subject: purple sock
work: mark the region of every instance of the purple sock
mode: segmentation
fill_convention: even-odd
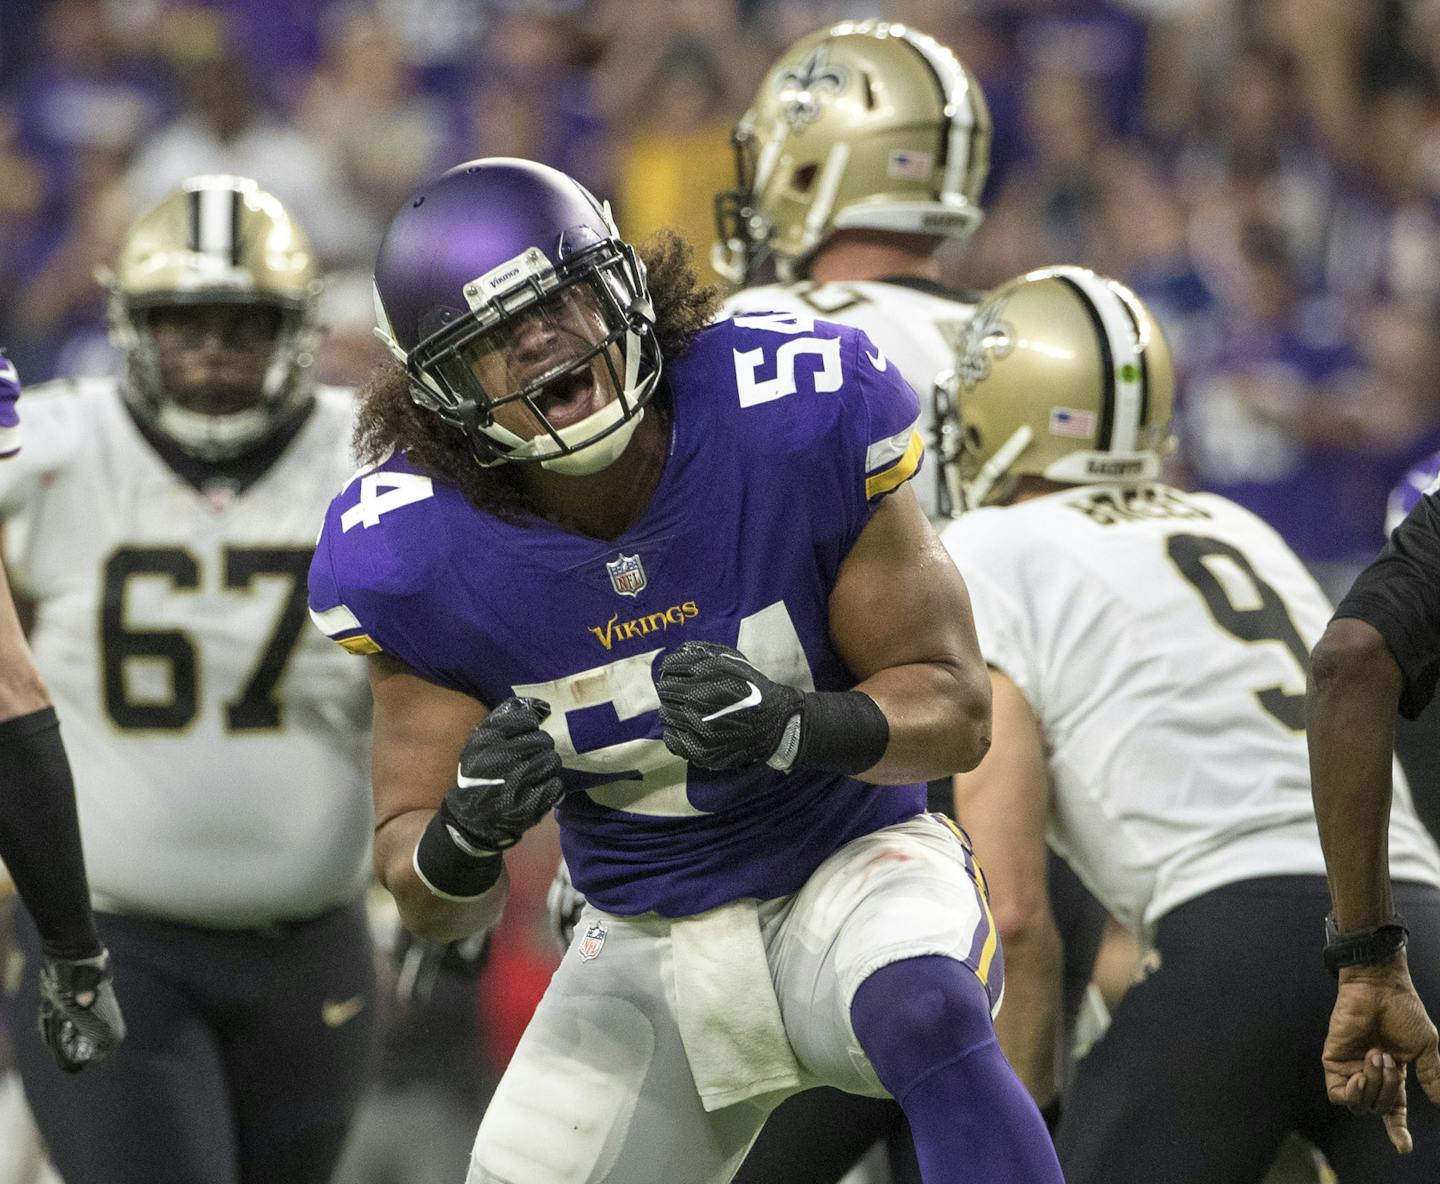
[[[871,974],[859,987],[850,1010],[853,1029],[883,1084],[899,1102],[911,1126],[925,1184],[1064,1184],[1050,1137],[1035,1104],[1006,1061],[995,1036],[986,989],[962,962],[943,956],[923,956],[892,963]]]

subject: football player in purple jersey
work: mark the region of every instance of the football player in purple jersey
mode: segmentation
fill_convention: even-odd
[[[1001,1055],[992,1028],[1004,977],[982,875],[961,832],[925,812],[925,780],[975,765],[988,745],[989,700],[965,591],[906,483],[920,465],[919,400],[863,333],[793,314],[755,314],[717,323],[676,241],[663,237],[642,255],[619,237],[608,210],[568,176],[526,161],[490,158],[455,167],[413,197],[391,222],[375,269],[379,330],[403,366],[376,378],[360,410],[362,469],[331,504],[310,574],[311,617],[337,643],[369,657],[375,704],[376,865],[409,927],[434,940],[467,934],[498,915],[507,892],[502,853],[554,808],[574,883],[587,900],[575,937],[480,1124],[469,1184],[729,1181],[769,1111],[790,1093],[819,1084],[899,1099],[913,1128],[925,1181],[1060,1181],[1041,1117]]]
[[[0,856],[42,938],[40,1018],[41,1033],[61,1068],[72,1073],[108,1055],[124,1039],[125,1025],[113,990],[110,960],[98,937],[91,909],[70,769],[53,707],[22,630],[4,570],[0,564]],[[13,364],[0,355],[0,463],[20,450],[20,426],[16,407],[21,387]]]

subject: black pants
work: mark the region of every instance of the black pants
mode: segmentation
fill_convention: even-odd
[[[51,1155],[66,1184],[326,1184],[365,1085],[377,1010],[374,971],[363,908],[357,903],[305,922],[281,924],[266,930],[224,931],[108,914],[97,914],[98,929],[116,965],[116,989],[128,1026],[127,1042],[113,1057],[74,1076],[60,1072],[36,1031],[38,941],[29,917],[17,911],[17,943],[26,960],[17,993],[7,1001],[7,1019],[25,1091]]]
[[[1158,970],[1128,992],[1114,1014],[1112,1026],[1078,1066],[1057,1134],[1057,1147],[1068,1184],[1253,1184],[1263,1178],[1287,1132],[1298,1131],[1322,1150],[1344,1184],[1436,1184],[1440,1179],[1440,1110],[1425,1099],[1411,1075],[1408,1114],[1416,1150],[1405,1157],[1393,1152],[1378,1117],[1356,1116],[1327,1102],[1320,1057],[1337,986],[1319,957],[1329,897],[1322,877],[1271,877],[1224,886],[1172,910],[1157,925]],[[1440,1013],[1440,888],[1396,883],[1394,905],[1408,920],[1412,937],[1411,975],[1432,1016]]]

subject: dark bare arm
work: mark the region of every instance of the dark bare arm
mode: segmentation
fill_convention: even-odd
[[[27,643],[12,599],[3,564],[0,564],[0,721],[37,711],[50,705],[50,700]]]
[[[875,784],[901,784],[968,771],[979,763],[990,744],[990,682],[976,636],[965,582],[923,514],[908,485],[884,499],[841,566],[829,603],[830,630],[839,652],[860,680],[855,688],[872,697],[889,723],[889,744],[882,759],[860,776]]]
[[[433,895],[416,874],[411,860],[422,832],[455,781],[458,756],[471,729],[487,716],[486,706],[468,696],[424,680],[401,663],[382,654],[370,657],[370,681],[375,704],[373,776],[376,820],[374,851],[378,878],[395,899],[406,928],[429,940],[444,942],[463,938],[499,919],[509,884],[504,874],[494,887],[473,902],[452,902]]]
[[[1306,713],[1313,799],[1339,929],[1345,933],[1384,923],[1392,912],[1388,862],[1388,827],[1392,788],[1392,761],[1395,720],[1401,689],[1401,673],[1378,630],[1357,618],[1333,620],[1312,655]]]
[[[1051,785],[1039,723],[1023,693],[1005,674],[992,670],[993,704],[993,744],[976,770],[954,777],[955,817],[971,836],[990,891],[992,912],[1000,935],[1006,966],[1005,1005],[995,1022],[1001,1047],[1024,1084],[1041,1107],[1055,1100],[1063,970],[1061,941],[1049,903],[1046,836]]]
[[[1313,798],[1338,929],[1345,934],[1385,923],[1392,913],[1388,857],[1388,826],[1392,796],[1392,759],[1395,717],[1402,690],[1402,673],[1379,631],[1363,620],[1342,618],[1332,621],[1312,655],[1306,714]],[[1390,1140],[1398,1151],[1409,1152],[1414,1145],[1407,1127],[1406,1072],[1413,1061],[1420,1084],[1432,1102],[1440,1104],[1440,1062],[1436,1032],[1411,982],[1405,951],[1376,964],[1345,967],[1339,971],[1339,988],[1322,1057],[1330,1101],[1382,1116]]]

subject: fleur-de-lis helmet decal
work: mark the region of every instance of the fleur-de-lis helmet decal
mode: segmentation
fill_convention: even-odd
[[[989,375],[992,359],[1004,359],[1012,351],[1014,336],[1013,328],[1003,320],[1004,302],[999,300],[983,306],[970,321],[964,333],[963,345],[957,360],[956,373],[963,387],[969,390]]]
[[[711,259],[718,273],[737,284],[758,282],[770,261],[782,283],[804,278],[812,257],[830,235],[846,229],[876,230],[938,238],[964,238],[981,220],[979,201],[988,168],[991,120],[977,81],[950,49],[909,26],[874,20],[842,22],[811,34],[794,44],[772,65],[748,110],[736,124],[732,140],[736,155],[736,186],[716,195],[716,242]]]
[[[820,96],[826,92],[837,95],[843,91],[848,81],[848,72],[843,66],[831,64],[827,45],[821,44],[796,68],[782,72],[776,79],[776,88],[779,94],[784,119],[797,133],[816,120],[821,113]]]

